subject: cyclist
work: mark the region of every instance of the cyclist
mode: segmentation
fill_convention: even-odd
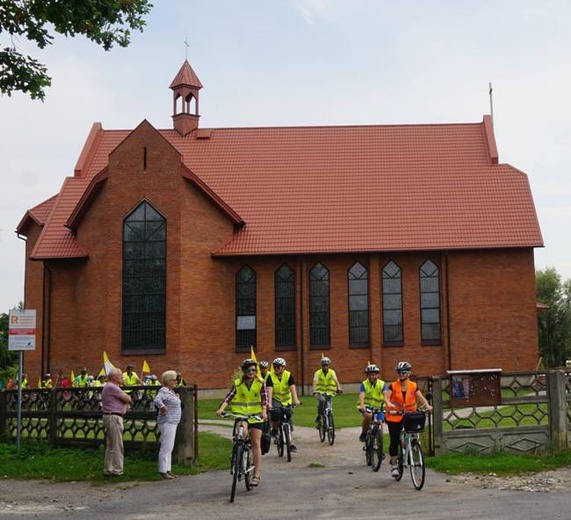
[[[53,388],[53,382],[50,373],[46,373],[43,378],[41,382],[41,388],[45,389],[49,389]]]
[[[409,379],[412,369],[411,363],[404,361],[399,361],[396,367],[396,370],[398,379],[387,385],[384,395],[386,403],[386,408],[387,412],[385,419],[388,426],[390,437],[390,444],[389,451],[391,467],[391,475],[397,478],[399,473],[397,463],[398,446],[400,439],[400,434],[402,427],[403,415],[389,413],[392,411],[400,411],[411,412],[417,410],[417,400],[427,410],[432,410],[432,408],[420,390],[418,389],[417,384]]]
[[[131,363],[126,366],[126,371],[122,373],[123,382],[122,386],[133,386],[142,385],[142,382],[136,372],[134,372],[134,367]],[[127,393],[131,391],[129,390]]]
[[[385,381],[378,379],[379,371],[379,366],[370,363],[365,370],[367,378],[361,384],[359,396],[359,412],[363,415],[362,426],[362,431],[359,437],[360,442],[365,442],[367,433],[373,414],[366,411],[366,407],[371,407],[378,408],[384,400],[384,392],[386,388]]]
[[[268,398],[271,405],[271,410],[270,414],[271,420],[271,435],[275,437],[277,434],[277,424],[282,414],[281,408],[293,403],[296,407],[300,405],[293,375],[289,371],[285,369],[286,365],[285,359],[279,357],[273,360],[273,372],[270,373],[266,381],[268,392]],[[293,453],[297,452],[297,448],[293,443],[293,437],[291,437],[290,451]],[[290,422],[292,426],[291,430],[293,433],[293,423],[290,417]],[[290,409],[289,413],[294,414]]]
[[[254,414],[261,415],[261,421],[253,418],[248,418],[248,429],[250,433],[252,448],[254,471],[254,475],[252,481],[252,486],[258,486],[260,482],[261,456],[261,438],[264,423],[267,419],[268,398],[266,386],[263,380],[257,377],[257,361],[247,358],[241,364],[242,376],[234,380],[230,391],[224,399],[216,413],[220,417],[229,403],[232,403],[232,409],[235,414],[242,415]]]
[[[261,376],[267,384],[269,375],[269,365],[268,361],[263,360],[259,362],[259,367]]]
[[[89,378],[88,371],[86,367],[83,367],[81,370],[79,375],[75,377],[74,381],[73,382],[73,386],[81,388],[89,386]]]
[[[326,405],[326,398],[323,394],[333,395],[337,392],[342,392],[342,389],[334,370],[330,368],[331,360],[328,356],[321,359],[321,369],[319,369],[315,372],[313,380],[313,395],[315,395],[318,401],[316,422],[314,423],[319,424],[320,417],[324,410]]]

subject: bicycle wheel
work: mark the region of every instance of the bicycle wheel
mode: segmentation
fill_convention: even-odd
[[[327,436],[329,445],[333,445],[335,440],[335,430],[333,414],[330,410],[328,416],[328,421]]]
[[[245,486],[248,491],[252,489],[252,477],[253,467],[251,459],[252,456],[251,447],[252,446],[248,445],[243,448],[242,460],[243,466],[242,464],[243,472],[244,476]]]
[[[277,429],[276,445],[278,454],[279,457],[283,457],[284,451],[284,431],[283,426],[284,425],[280,424]]]
[[[372,462],[372,454],[373,442],[373,438],[371,430],[368,430],[366,436],[365,444],[364,445],[363,449],[365,453],[366,462],[367,466],[371,466]]]
[[[286,448],[287,460],[289,462],[291,462],[291,435],[290,424],[286,422],[286,423],[283,424],[283,431],[285,450]]]
[[[417,439],[412,439],[411,443],[410,458],[410,466],[411,478],[414,486],[417,490],[421,490],[424,484],[425,478],[425,470],[423,452],[420,443]]]
[[[400,481],[402,479],[404,468],[404,455],[403,451],[402,442],[399,442],[398,455],[397,463],[398,467],[398,475],[394,477],[396,481]]]
[[[233,502],[235,497],[237,483],[241,470],[242,446],[235,444],[233,448],[231,463],[232,483],[230,499],[230,502]]]
[[[372,470],[376,472],[380,469],[382,463],[383,457],[383,438],[382,429],[379,427],[374,428],[371,441],[371,462]]]
[[[326,432],[327,428],[326,419],[324,415],[321,415],[319,419],[318,429],[319,431],[319,437],[321,442],[324,442],[326,436]]]

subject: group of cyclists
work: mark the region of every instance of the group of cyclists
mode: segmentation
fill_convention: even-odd
[[[276,434],[276,422],[281,415],[281,407],[300,406],[293,375],[286,369],[287,363],[283,358],[279,357],[273,360],[271,370],[268,362],[247,358],[241,364],[241,373],[234,379],[230,390],[222,402],[216,413],[220,418],[228,405],[232,406],[233,413],[242,416],[250,416],[247,421],[251,440],[254,470],[252,485],[257,487],[260,482],[261,460],[261,440],[265,422],[270,420],[272,436]],[[433,409],[416,384],[409,379],[413,368],[408,361],[399,361],[396,366],[397,379],[389,384],[379,378],[379,366],[369,363],[365,369],[366,377],[360,387],[358,408],[363,417],[359,439],[363,443],[372,417],[371,408],[378,408],[384,403],[386,413],[385,418],[390,437],[389,453],[392,477],[398,477],[399,473],[397,461],[399,440],[402,427],[403,413],[416,411],[418,402],[427,412]],[[317,399],[317,425],[326,405],[327,396],[342,392],[342,388],[335,372],[331,367],[331,358],[322,356],[321,367],[313,375],[312,393]],[[298,451],[292,441],[292,452]]]

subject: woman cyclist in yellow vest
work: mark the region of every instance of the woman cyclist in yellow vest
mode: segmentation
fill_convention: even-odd
[[[326,397],[321,394],[326,394],[330,396],[336,393],[341,393],[342,389],[334,370],[330,368],[331,360],[328,356],[321,359],[321,368],[315,372],[313,380],[313,395],[315,395],[318,401],[317,412],[317,416],[315,420],[316,424],[319,422],[319,417],[323,412],[326,405]]]
[[[285,369],[286,365],[285,359],[279,357],[273,360],[273,371],[269,373],[266,382],[268,390],[268,398],[271,405],[271,435],[275,437],[277,434],[277,422],[281,414],[281,407],[293,404],[298,407],[301,404],[298,398],[294,378],[290,371]],[[297,452],[297,448],[293,443],[293,435],[291,439],[290,451],[293,453]],[[293,431],[293,422],[290,420],[292,426],[291,430]]]
[[[248,427],[250,434],[252,449],[254,469],[254,475],[252,481],[252,486],[257,486],[260,481],[261,457],[261,439],[264,422],[267,420],[268,397],[265,382],[257,376],[257,362],[252,359],[246,359],[241,363],[242,374],[241,378],[235,379],[231,389],[221,404],[216,414],[220,417],[227,406],[231,403],[233,413],[240,415],[244,415],[255,414],[260,415],[262,420],[257,420],[253,418],[248,418]]]
[[[427,400],[414,382],[409,379],[411,373],[412,367],[410,363],[406,361],[402,361],[397,364],[396,369],[398,379],[388,385],[384,393],[387,413],[385,419],[389,430],[390,438],[390,444],[389,451],[392,476],[398,476],[397,456],[402,426],[403,415],[396,415],[389,413],[392,411],[417,411],[417,401],[420,401],[423,408],[430,411],[432,409]]]
[[[379,369],[377,365],[371,364],[366,367],[365,372],[368,378],[361,383],[359,398],[359,410],[363,416],[362,429],[359,439],[363,443],[366,439],[366,434],[372,417],[372,413],[366,411],[366,407],[371,407],[378,408],[384,400],[384,392],[386,388],[384,380],[378,379]]]

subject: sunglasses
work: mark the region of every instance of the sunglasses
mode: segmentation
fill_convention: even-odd
[[[396,370],[397,374],[401,375],[403,374],[407,374],[411,372],[407,370]]]
[[[257,369],[253,368],[254,369],[249,369],[245,372],[248,373],[256,373],[257,371]]]
[[[273,367],[275,370],[283,368],[281,365],[273,365]]]

